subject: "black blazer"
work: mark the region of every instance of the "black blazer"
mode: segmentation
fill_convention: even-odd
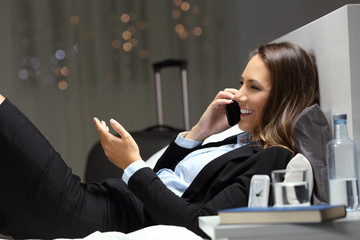
[[[148,224],[163,224],[183,226],[204,237],[204,234],[198,226],[198,216],[216,215],[218,210],[243,206],[247,206],[250,181],[253,174],[265,174],[270,176],[271,171],[275,169],[284,169],[292,157],[292,153],[287,149],[280,147],[271,147],[264,149],[254,143],[247,145],[227,153],[213,160],[203,168],[190,186],[180,198],[167,188],[157,176],[156,173],[159,169],[166,168],[174,169],[178,162],[182,160],[189,153],[197,149],[214,146],[219,146],[237,141],[235,136],[216,143],[212,143],[192,149],[185,149],[172,142],[157,163],[153,171],[149,168],[144,168],[136,172],[130,179],[128,185],[129,189],[142,201],[148,219],[147,220]],[[272,203],[272,195],[270,194],[270,203]]]

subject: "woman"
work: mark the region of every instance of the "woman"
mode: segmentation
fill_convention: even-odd
[[[198,216],[217,214],[217,210],[247,205],[250,180],[254,174],[270,174],[271,170],[284,168],[295,153],[294,143],[291,129],[296,117],[307,107],[319,101],[319,94],[317,72],[314,60],[307,52],[293,44],[285,42],[265,45],[259,48],[256,54],[252,57],[242,75],[240,89],[226,89],[218,93],[199,121],[189,132],[179,134],[156,164],[154,171],[146,166],[142,160],[136,143],[121,125],[114,120],[110,121],[112,127],[120,134],[121,139],[110,134],[105,122],[94,119],[104,150],[110,161],[125,170],[122,179],[108,179],[98,184],[82,184],[78,177],[74,176],[58,154],[47,141],[21,112],[7,100],[1,97],[0,114],[0,188],[3,194],[0,198],[0,212],[2,233],[22,238],[82,237],[96,231],[113,231],[130,232],[153,224],[167,224],[184,226],[198,234],[204,236],[198,225]],[[233,100],[237,101],[241,109],[241,120],[238,126],[246,132],[217,143],[201,144],[205,138],[228,128],[224,107]]]

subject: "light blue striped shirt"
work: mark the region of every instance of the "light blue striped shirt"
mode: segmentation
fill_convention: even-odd
[[[235,144],[229,144],[217,147],[211,147],[197,150],[192,152],[179,162],[173,171],[170,169],[162,169],[157,172],[158,176],[167,187],[177,195],[181,196],[203,168],[210,162],[221,155],[245,145],[252,140],[252,134],[246,133],[248,134],[239,134]],[[133,163],[124,170],[123,179],[127,184],[129,179],[137,170],[138,170],[144,167],[148,167],[144,161],[140,160]],[[185,139],[180,132],[175,141],[176,144],[187,149],[191,149],[199,146],[202,142]]]

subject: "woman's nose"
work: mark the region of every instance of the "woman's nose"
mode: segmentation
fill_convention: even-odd
[[[247,96],[241,88],[240,88],[238,92],[236,93],[234,97],[236,101],[240,103],[241,102],[246,102],[248,98],[247,97]]]

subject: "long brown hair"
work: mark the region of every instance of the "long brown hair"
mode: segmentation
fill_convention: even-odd
[[[269,68],[273,82],[271,91],[260,122],[259,130],[261,140],[265,147],[272,146],[282,146],[290,150],[295,154],[295,149],[292,134],[292,126],[298,115],[307,107],[315,103],[319,104],[320,100],[317,66],[314,57],[302,48],[290,42],[282,42],[278,43],[273,43],[261,46],[256,53],[262,58]]]

